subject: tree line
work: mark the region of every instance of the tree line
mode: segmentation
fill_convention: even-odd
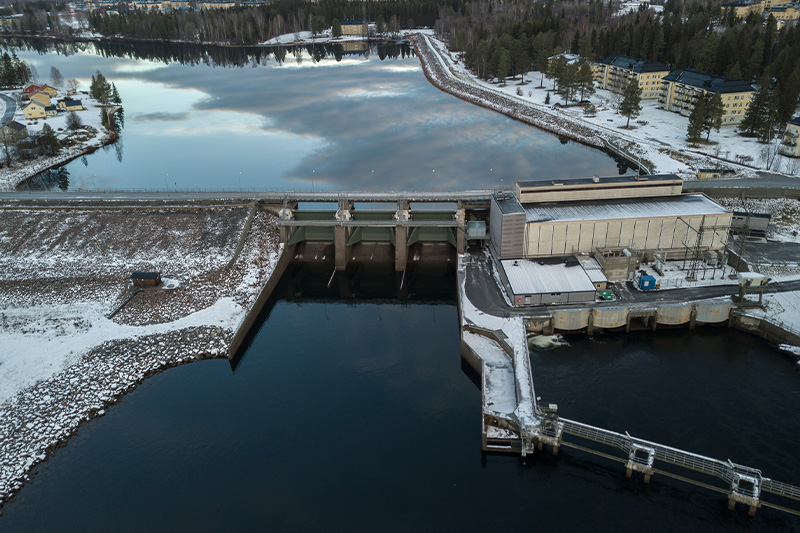
[[[612,16],[608,4],[595,0],[585,2],[527,3],[520,0],[510,0],[501,4],[469,3],[462,12],[448,7],[441,10],[435,29],[449,38],[450,49],[462,53],[466,66],[483,79],[504,78],[534,67],[542,72],[548,69],[548,58],[565,51],[578,54],[589,61],[596,61],[617,54],[664,63],[670,70],[691,69],[710,74],[756,83],[769,68],[776,100],[782,102],[784,119],[789,108],[793,111],[800,93],[800,29],[792,24],[777,30],[777,22],[771,15],[765,22],[760,14],[752,14],[745,20],[737,19],[719,4],[696,1],[667,0],[662,16],[646,10],[622,16]],[[506,54],[508,61],[501,61]]]

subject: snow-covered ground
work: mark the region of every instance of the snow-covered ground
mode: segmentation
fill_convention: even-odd
[[[273,216],[258,210],[242,250],[231,269],[225,268],[235,249],[248,214],[247,205],[191,210],[160,208],[61,210],[3,209],[0,213],[0,446],[0,503],[19,489],[30,468],[74,432],[81,422],[103,414],[103,410],[152,373],[181,363],[225,355],[232,335],[274,268],[280,252]],[[157,270],[165,273],[163,286],[139,292],[112,320],[107,315],[131,294],[130,271]]]
[[[75,145],[62,149],[59,155],[51,157],[38,158],[32,161],[24,162],[15,161],[10,167],[0,168],[0,190],[14,189],[18,184],[35,175],[45,170],[59,166],[83,154],[98,148],[107,143],[110,137],[102,126],[101,109],[100,103],[89,97],[87,93],[82,92],[70,97],[82,101],[84,109],[75,113],[87,129],[78,131],[78,135],[85,135],[91,131],[91,137]],[[22,109],[25,104],[19,104],[16,109],[13,119],[26,126],[30,136],[39,133],[46,123],[52,128],[60,140],[64,140],[74,134],[66,128],[67,113],[61,113],[57,116],[44,119],[26,120]],[[53,105],[61,98],[66,97],[66,93],[61,92],[57,97],[51,98]],[[20,91],[4,91],[3,94],[12,97]]]
[[[462,326],[470,325],[485,330],[491,331],[500,338],[504,339],[514,354],[513,358],[509,357],[496,341],[480,335],[464,335],[464,339],[481,358],[486,362],[485,369],[490,374],[485,381],[487,389],[485,395],[487,402],[491,401],[497,405],[491,408],[497,411],[510,405],[515,405],[513,412],[500,413],[512,415],[524,427],[532,428],[538,426],[539,421],[536,411],[536,397],[530,364],[527,340],[526,329],[521,317],[499,317],[487,314],[475,307],[469,299],[465,290],[466,276],[466,261],[470,261],[471,256],[459,256],[458,265],[460,281],[459,285]]]
[[[360,36],[353,36],[345,35],[335,38],[332,36],[331,29],[327,29],[313,37],[311,31],[304,31],[293,33],[284,34],[270,39],[261,43],[261,45],[267,46],[324,43],[334,43],[350,41],[361,41],[365,39]],[[395,35],[371,36],[370,39],[389,39],[406,38],[411,35],[419,33],[425,33],[431,35],[434,33],[432,29],[416,29],[414,30],[401,30]],[[369,24],[370,30],[374,30],[374,24]]]
[[[641,9],[650,9],[656,13],[663,13],[663,5],[651,5],[650,2],[643,2],[633,1],[631,2],[622,2],[617,12],[614,13],[614,16],[622,16],[629,13],[633,13],[637,12]]]
[[[694,179],[697,169],[720,167],[731,169],[742,177],[757,177],[753,167],[763,168],[762,155],[765,146],[753,139],[737,135],[735,126],[723,126],[719,132],[712,132],[709,144],[689,145],[685,140],[689,118],[659,108],[656,100],[643,100],[641,115],[630,122],[630,128],[626,128],[627,119],[616,111],[620,96],[605,90],[599,90],[588,99],[596,106],[596,116],[586,116],[582,107],[556,107],[555,103],[563,103],[563,98],[552,91],[553,81],[544,77],[542,86],[542,74],[536,71],[529,72],[521,78],[509,79],[504,82],[479,80],[470,72],[456,54],[449,52],[443,42],[428,36],[418,48],[424,54],[428,50],[435,53],[437,61],[441,62],[444,74],[454,81],[474,85],[491,94],[502,95],[506,100],[498,110],[512,115],[514,106],[524,106],[565,126],[570,124],[589,129],[597,136],[616,144],[630,145],[630,149],[643,159],[652,163],[658,173],[677,173],[688,179]],[[772,170],[795,175],[800,171],[800,161],[779,155]],[[570,137],[593,144],[585,133],[581,132]],[[753,158],[747,165],[737,163],[737,156]],[[554,130],[546,119],[543,128]],[[544,104],[549,93],[550,105]]]

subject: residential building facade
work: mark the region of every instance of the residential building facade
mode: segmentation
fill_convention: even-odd
[[[46,106],[36,101],[32,101],[27,105],[23,108],[23,112],[26,119],[37,119],[46,117],[46,112],[45,110]]]
[[[344,20],[340,22],[343,37],[344,36],[351,36],[368,37],[368,27],[367,23],[360,20]]]
[[[787,124],[780,147],[780,153],[790,157],[800,157],[800,144],[798,141],[800,137],[800,116],[797,116],[787,123]]]
[[[614,55],[591,65],[594,80],[599,88],[609,90],[615,93],[622,94],[631,80],[637,80],[642,92],[641,99],[658,99],[660,92],[662,78],[668,74],[669,70],[666,66],[659,62],[637,59],[622,55]]]
[[[691,113],[698,98],[702,95],[711,95],[718,93],[722,97],[723,109],[722,125],[739,124],[743,119],[754,93],[752,86],[743,80],[733,80],[722,77],[709,75],[690,70],[678,70],[670,73],[662,79],[661,90],[659,102],[661,108],[687,116]]]

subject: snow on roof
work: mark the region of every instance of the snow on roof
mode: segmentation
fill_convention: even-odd
[[[492,195],[499,209],[502,214],[507,214],[524,213],[524,210],[514,194],[507,192],[497,192]]]
[[[573,259],[561,259],[555,260],[550,259],[546,260],[504,260],[500,262],[515,295],[526,294],[580,292],[594,292],[595,288],[591,280],[578,261]]]
[[[523,206],[526,213],[526,222],[562,222],[582,220],[612,220],[627,219],[711,215],[722,215],[730,212],[703,195],[684,194],[647,199],[616,199],[600,201],[585,201],[533,204]]]
[[[603,272],[601,266],[594,257],[581,261],[581,265],[590,280],[594,283],[602,283],[609,281]]]

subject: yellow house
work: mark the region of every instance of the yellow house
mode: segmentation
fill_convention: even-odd
[[[744,0],[742,1],[736,1],[723,4],[723,7],[729,10],[732,9],[737,18],[744,19],[754,12],[758,13],[762,12],[762,7],[760,2]]]
[[[797,116],[787,123],[786,129],[784,133],[780,147],[780,153],[786,156],[795,157],[800,157],[800,142],[798,142],[800,135],[800,116]]]
[[[353,36],[366,37],[368,34],[368,24],[360,20],[344,20],[340,23],[343,36]]]
[[[719,179],[721,175],[721,169],[712,169],[706,168],[704,169],[699,169],[697,172],[697,176],[698,180]]]
[[[32,101],[26,106],[23,109],[24,114],[26,119],[31,119],[46,118],[46,113],[45,108],[46,106],[36,101]]]
[[[668,74],[669,70],[666,66],[659,62],[636,59],[622,55],[615,55],[607,58],[598,63],[592,65],[593,78],[599,88],[609,90],[615,93],[622,94],[631,80],[636,80],[641,87],[641,99],[655,99],[659,97],[662,78]]]
[[[30,100],[37,102],[43,105],[43,106],[47,106],[51,105],[50,99],[49,95],[41,91],[35,93],[30,96]]]
[[[794,21],[800,19],[800,10],[796,4],[794,5],[781,5],[773,7],[768,11],[777,21],[781,22]]]
[[[50,105],[45,107],[45,113],[47,117],[54,117],[58,115],[58,110],[56,106],[54,105]]]
[[[754,93],[752,86],[743,80],[733,80],[721,77],[709,75],[689,70],[676,70],[663,77],[659,99],[660,107],[666,110],[676,112],[686,116],[690,114],[699,96],[703,94],[710,95],[717,93],[721,95],[723,106],[722,125],[739,124],[743,119]]]
[[[48,85],[43,85],[39,87],[39,91],[46,93],[51,98],[56,96],[58,91],[54,88]]]
[[[84,109],[80,100],[68,99],[61,99],[57,104],[57,108],[61,110],[68,111],[79,111]]]

